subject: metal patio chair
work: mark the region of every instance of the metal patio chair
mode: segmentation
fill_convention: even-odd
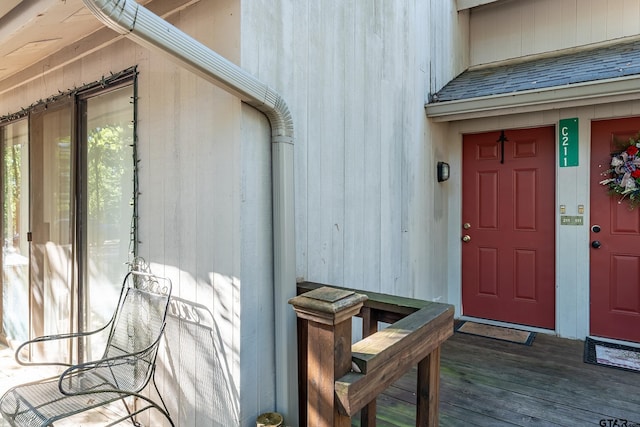
[[[141,425],[136,419],[137,415],[149,409],[155,409],[174,427],[154,378],[156,356],[160,340],[163,334],[171,291],[170,280],[139,271],[131,271],[125,276],[116,310],[109,322],[101,328],[91,332],[44,336],[24,343],[16,350],[16,360],[23,365],[59,365],[67,367],[61,375],[43,380],[17,386],[8,390],[0,399],[0,414],[11,426],[52,426],[59,420],[121,400],[127,410],[115,420],[109,420],[107,425],[112,426],[129,419],[135,427]],[[24,359],[24,353],[34,355],[34,346],[40,350],[49,342],[63,340],[75,340],[73,345],[82,347],[87,337],[109,331],[102,359],[74,364],[55,361],[45,362],[34,362]],[[160,401],[160,405],[140,392],[152,381]]]

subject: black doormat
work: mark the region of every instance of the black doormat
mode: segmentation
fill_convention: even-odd
[[[585,342],[584,361],[587,363],[615,368],[635,372],[640,372],[640,348],[633,347],[617,344],[600,341],[591,338],[587,338]]]
[[[465,321],[456,322],[455,331],[457,332],[484,337],[531,346],[535,337],[535,332],[526,331],[510,328]]]

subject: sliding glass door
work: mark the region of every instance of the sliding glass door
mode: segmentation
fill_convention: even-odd
[[[21,117],[0,118],[2,224],[3,241],[0,315],[1,319],[0,340],[14,344],[36,336],[93,330],[105,324],[111,318],[123,279],[135,255],[136,215],[135,104],[135,73],[130,71],[115,77],[111,84],[101,83],[33,107]],[[62,347],[46,351],[67,355],[71,358],[90,356],[91,347],[100,342],[93,342],[76,348]]]
[[[28,120],[23,119],[0,128],[0,142],[2,161],[0,165],[2,176],[2,192],[0,196],[3,204],[2,229],[3,244],[2,249],[2,297],[0,304],[2,323],[0,330],[3,339],[12,343],[25,341],[29,335],[29,244],[27,238],[29,227],[29,206],[28,165],[29,161]]]
[[[75,303],[76,283],[73,279],[74,231],[74,189],[72,180],[74,151],[72,134],[73,124],[72,103],[62,103],[33,113],[30,118],[30,177],[31,247],[31,284],[30,288],[31,300],[31,329],[34,336],[65,333],[74,330],[74,321],[73,310]]]
[[[133,110],[132,105],[133,89],[130,85],[112,91],[83,99],[79,106],[85,119],[81,139],[86,144],[82,152],[84,159],[80,162],[83,166],[81,182],[83,186],[81,240],[87,256],[82,264],[81,314],[85,329],[94,329],[107,321],[113,312],[123,278],[127,271],[127,263],[133,250],[132,234],[134,180],[133,161]]]

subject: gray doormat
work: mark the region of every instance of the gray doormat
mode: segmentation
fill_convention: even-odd
[[[531,346],[535,337],[535,332],[525,331],[511,328],[489,325],[466,321],[462,321],[456,323],[455,330],[457,332],[484,337]]]
[[[636,372],[640,372],[640,348],[633,347],[596,340],[588,337],[585,341],[584,361],[588,363]]]

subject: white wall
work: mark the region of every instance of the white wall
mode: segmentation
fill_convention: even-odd
[[[471,10],[470,27],[471,65],[483,64],[607,41],[640,34],[640,2],[632,0],[528,0],[526,1],[505,1],[479,7]]]
[[[242,66],[282,94],[292,110],[295,129],[296,229],[297,275],[302,279],[440,301],[447,299],[450,270],[447,261],[451,200],[457,189],[453,180],[439,185],[434,174],[437,160],[452,161],[446,124],[431,123],[425,117],[424,106],[429,94],[436,91],[467,66],[466,34],[467,12],[456,14],[455,3],[437,0],[387,1],[247,1],[221,0],[199,2],[168,19],[191,35]],[[175,296],[200,305],[215,320],[215,350],[229,371],[218,386],[233,400],[228,411],[238,420],[219,420],[224,425],[252,426],[258,413],[274,409],[274,361],[280,351],[273,347],[273,291],[269,128],[264,116],[227,94],[169,62],[160,54],[152,53],[124,39],[76,58],[54,61],[70,63],[43,75],[24,75],[32,81],[0,97],[0,111],[15,111],[28,103],[137,64],[139,72],[140,254],[152,264],[153,271],[173,279]],[[197,377],[183,378],[197,367],[188,350],[189,336],[183,335],[162,353],[163,386],[177,412],[178,425],[198,425],[205,409],[188,407],[198,394]],[[176,393],[174,382],[187,380]]]
[[[243,105],[238,99],[171,63],[161,54],[153,53],[125,39],[106,44],[95,52],[91,49],[75,58],[51,58],[50,64],[67,64],[50,72],[22,76],[30,82],[4,93],[0,99],[0,111],[12,112],[40,99],[98,80],[104,75],[138,65],[138,146],[140,161],[139,252],[151,265],[154,273],[171,277],[175,296],[198,305],[216,322],[209,342],[198,343],[184,331],[177,334],[160,355],[161,385],[177,426],[219,425],[251,425],[260,411],[273,409],[274,391],[273,305],[269,128],[264,116]],[[199,2],[168,19],[192,36],[231,60],[238,60],[240,43],[239,4],[235,1]],[[197,345],[207,345],[223,369],[213,383],[201,384],[211,366],[203,366],[195,356]],[[202,401],[202,393],[209,393],[208,406],[225,408],[214,421],[202,421],[211,411],[192,405]],[[93,42],[84,41],[83,48]]]
[[[447,285],[446,252],[447,196],[451,186],[435,183],[435,163],[448,157],[447,141],[441,137],[446,125],[429,124],[425,117],[424,105],[429,93],[438,89],[464,68],[466,57],[459,45],[467,39],[457,25],[465,23],[466,15],[457,16],[454,2],[430,1],[332,1],[252,1],[243,3],[242,44],[242,66],[283,94],[293,112],[295,131],[295,155],[297,275],[300,279],[429,299],[446,299]]]

